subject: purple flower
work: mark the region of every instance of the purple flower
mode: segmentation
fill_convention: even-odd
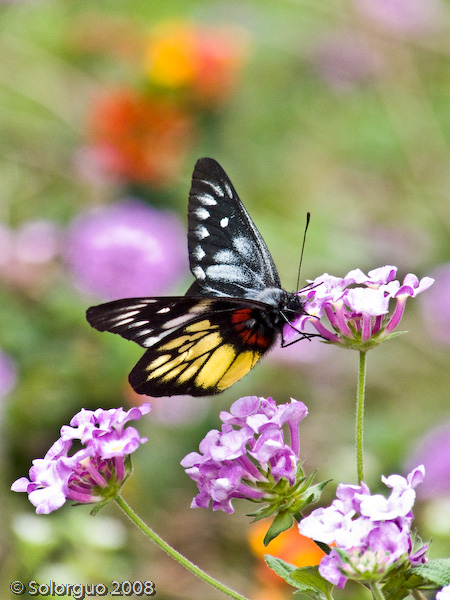
[[[338,344],[344,347],[364,351],[376,346],[382,341],[392,336],[402,317],[407,297],[414,297],[431,286],[435,280],[427,276],[420,280],[413,274],[407,274],[402,283],[394,279],[397,271],[396,267],[389,265],[372,270],[366,275],[359,269],[352,270],[343,278],[323,274],[298,293],[307,300],[305,306],[306,313],[295,322],[284,326],[284,339],[288,341],[298,335],[297,330],[305,331],[308,323],[314,326],[325,341]],[[396,302],[394,310],[389,314],[390,303],[394,298]]]
[[[23,477],[15,481],[11,487],[13,491],[28,493],[30,502],[35,506],[37,514],[47,514],[59,508],[68,500],[73,500],[79,503],[105,503],[115,498],[131,472],[127,459],[146,438],[141,438],[134,427],[123,427],[129,420],[137,420],[150,411],[150,404],[145,404],[125,412],[122,408],[106,410],[100,409],[93,411],[83,409],[72,418],[70,425],[61,427],[61,436],[51,447],[43,459],[35,459],[29,473],[29,478]],[[80,450],[69,456],[74,440],[80,441],[83,446]]]
[[[0,222],[0,278],[8,284],[34,297],[46,289],[56,274],[55,266],[60,250],[59,228],[54,222],[47,220],[24,221],[17,229],[11,229]]]
[[[187,259],[185,233],[178,219],[174,214],[157,210],[137,201],[129,201],[110,206],[83,216],[74,222],[68,233],[65,251],[65,259],[78,287],[85,291],[107,299],[164,294],[187,270]]]
[[[329,507],[316,509],[299,523],[299,530],[302,535],[327,544],[335,544],[330,553],[323,558],[319,566],[319,573],[326,579],[339,588],[343,588],[348,578],[367,582],[381,580],[392,565],[407,562],[412,566],[425,563],[426,546],[414,550],[411,536],[412,510],[416,496],[415,487],[422,482],[424,475],[424,466],[419,466],[405,478],[399,475],[381,478],[383,482],[391,491],[388,498],[378,494],[372,495],[368,487],[363,483],[359,486],[340,484],[337,489],[336,498]]]
[[[349,29],[343,29],[334,31],[321,39],[315,45],[311,53],[312,62],[319,74],[331,88],[337,92],[345,92],[374,79],[381,69],[381,59],[374,48],[365,42],[362,36]]]
[[[397,34],[409,35],[411,36],[436,32],[440,27],[443,19],[445,19],[445,6],[438,0],[354,0],[356,6],[360,13],[377,26],[385,31]]]
[[[290,404],[277,405],[272,398],[250,396],[241,398],[232,404],[229,412],[221,412],[220,417],[223,423],[221,431],[211,430],[199,444],[200,453],[190,453],[181,462],[187,473],[197,484],[199,493],[192,502],[191,507],[208,507],[211,501],[213,509],[232,513],[234,509],[231,502],[233,498],[246,498],[265,503],[279,496],[280,481],[287,481],[286,495],[290,492],[289,487],[296,483],[300,448],[298,429],[301,421],[308,413],[306,406],[302,402],[292,399]],[[286,443],[283,428],[285,424],[290,432],[290,443]]]
[[[16,260],[20,262],[34,264],[41,264],[49,262],[53,260],[58,256],[60,249],[60,233],[58,228],[55,223],[47,220],[40,220],[38,221],[28,221],[23,223],[15,233],[14,247]]]
[[[13,360],[6,354],[0,351],[0,397],[1,397],[11,392],[15,385],[17,380],[17,373],[15,364]]]
[[[0,268],[6,270],[9,264],[11,269],[17,269],[17,265],[43,265],[56,259],[60,250],[60,244],[59,229],[54,222],[47,220],[36,220],[32,221],[25,221],[16,229],[11,229],[0,222]]]
[[[427,477],[419,493],[420,498],[429,500],[433,498],[450,494],[450,420],[433,428],[420,439],[416,444],[411,457],[408,461],[408,464],[417,464],[417,461],[423,463],[427,473]]]

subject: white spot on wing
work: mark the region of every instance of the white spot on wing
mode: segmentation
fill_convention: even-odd
[[[241,236],[242,237],[237,237],[233,239],[233,244],[234,248],[238,251],[240,255],[247,259],[251,259],[254,253],[254,248],[250,241],[246,238]]]
[[[248,283],[249,279],[245,272],[241,269],[235,266],[231,265],[225,265],[212,265],[207,268],[206,273],[209,278],[216,280],[233,283]]]
[[[120,327],[124,325],[126,325],[133,322],[133,317],[129,317],[131,318],[122,319],[122,320],[116,322],[113,326],[114,327]]]
[[[195,266],[192,270],[194,275],[195,276],[197,280],[199,280],[203,281],[206,277],[205,271],[199,266]]]
[[[225,191],[229,198],[232,198],[233,196],[233,194],[230,185],[229,186],[228,182],[224,182],[224,185]]]
[[[170,307],[166,307],[168,306],[164,307],[157,311],[156,314],[164,314],[170,312]]]
[[[202,247],[199,245],[197,245],[194,249],[192,253],[194,257],[197,261],[201,261],[205,255],[206,254]]]
[[[141,342],[141,343],[143,347],[150,347],[152,346],[162,339],[163,335],[159,335],[161,336],[153,336],[146,339]]]
[[[195,212],[196,217],[200,220],[205,220],[209,218],[210,217],[210,213],[205,208],[201,207],[200,207],[196,209]]]
[[[188,312],[191,314],[201,313],[204,312],[211,307],[212,303],[212,302],[208,300],[204,300],[199,302],[190,308]]]
[[[215,184],[208,180],[202,180],[202,182],[210,187],[214,192],[217,196],[222,197],[224,196],[224,192],[222,188],[218,185]]]
[[[148,320],[142,320],[140,321],[136,321],[130,324],[129,327],[132,328],[142,327],[142,326],[150,324]]]
[[[190,314],[185,314],[166,322],[163,327],[165,330],[174,328],[178,327],[187,322],[191,320],[192,318]]]
[[[195,234],[199,240],[201,240],[209,236],[210,235],[208,230],[207,229],[204,225],[200,225],[195,228]]]
[[[238,258],[237,256],[232,250],[228,249],[224,249],[217,252],[216,252],[214,256],[214,260],[216,263],[220,263],[233,264],[238,262]]]
[[[124,320],[128,320],[139,313],[139,310],[133,310],[125,313],[121,313],[111,318],[111,320],[120,321]]]
[[[229,222],[229,218],[227,217],[225,217],[220,220],[220,226],[223,228],[227,227]]]
[[[201,203],[206,206],[213,206],[217,205],[217,201],[212,195],[205,193],[198,195],[198,198]]]
[[[143,301],[132,305],[130,305],[130,309],[138,309],[146,307],[149,304],[155,303],[156,301],[156,299],[147,299]]]
[[[154,332],[154,330],[150,328],[146,328],[148,329],[143,329],[137,332],[136,332],[135,336],[136,338],[140,337],[147,336]]]

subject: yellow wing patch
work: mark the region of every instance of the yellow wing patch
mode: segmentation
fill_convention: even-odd
[[[236,352],[232,346],[228,344],[223,344],[216,349],[210,356],[207,362],[200,371],[195,379],[195,384],[200,387],[207,389],[216,386],[218,381],[221,379],[236,358]]]
[[[212,329],[218,329],[218,325],[212,325],[209,320],[203,320],[198,322],[197,322],[186,327],[185,330],[188,333],[194,333],[202,331],[208,331]]]
[[[148,380],[154,379],[165,375],[165,380],[167,377],[172,378],[167,374],[170,372],[176,367],[177,367],[185,360],[187,356],[187,352],[177,355],[171,360],[165,360],[164,364],[155,368],[152,365],[162,358],[167,356],[172,357],[169,355],[163,355],[163,357],[160,357],[148,365],[147,370],[149,371]]]
[[[208,358],[208,354],[200,357],[195,360],[179,375],[178,380],[180,383],[184,383],[188,381],[193,378]]]
[[[162,344],[159,349],[162,354],[150,362],[146,367],[148,381],[159,379],[163,382],[168,383],[188,389],[194,388],[204,390],[205,394],[223,391],[242,377],[254,366],[262,354],[256,351],[248,351],[240,352],[231,344],[225,342],[217,326],[208,320],[203,320],[184,328],[180,335]]]
[[[237,355],[230,367],[219,380],[217,383],[217,387],[222,391],[229,387],[241,378],[254,367],[261,356],[261,354],[253,351],[247,351]]]

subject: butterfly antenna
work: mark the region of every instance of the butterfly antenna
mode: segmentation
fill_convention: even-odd
[[[310,220],[310,212],[307,212],[306,218],[306,222],[303,239],[299,264],[297,282],[296,290],[298,290],[299,289],[300,281],[301,270],[303,258],[307,232]]]

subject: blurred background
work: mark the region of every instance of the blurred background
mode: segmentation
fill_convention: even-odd
[[[61,429],[80,408],[129,406],[143,402],[129,387],[126,376],[142,353],[136,344],[92,330],[83,317],[87,306],[126,296],[183,294],[191,282],[186,248],[186,212],[191,173],[197,157],[212,156],[223,165],[271,250],[285,288],[294,291],[306,212],[312,213],[302,271],[302,281],[327,272],[341,277],[357,266],[365,271],[387,264],[397,265],[400,279],[408,272],[436,277],[436,284],[416,300],[409,300],[401,328],[410,332],[369,353],[366,419],[367,481],[373,491],[381,490],[380,474],[407,473],[409,468],[425,462],[427,473],[415,511],[422,539],[433,539],[431,556],[450,556],[450,418],[449,399],[450,311],[450,3],[443,0],[257,0],[226,1],[204,0],[20,1],[0,1],[0,398],[1,438],[0,585],[7,595],[11,580],[67,583],[154,580],[159,599],[221,598],[155,548],[111,505],[92,518],[87,507],[64,507],[50,516],[36,516],[25,495],[10,492],[11,482],[27,473],[33,459],[44,456]],[[332,500],[337,482],[356,483],[353,419],[358,355],[312,341],[277,350],[230,390],[212,399],[172,398],[150,400],[154,410],[138,424],[148,441],[134,456],[135,472],[123,491],[128,502],[160,535],[208,572],[255,600],[291,598],[291,591],[265,569],[261,555],[268,552],[300,566],[314,562],[295,531],[263,550],[263,531],[245,516],[254,506],[237,502],[234,516],[188,507],[197,490],[178,463],[219,421],[219,412],[243,395],[271,396],[281,404],[294,397],[307,403],[310,413],[300,428],[306,470],[319,469],[318,479],[334,478],[322,497],[324,505]],[[348,587],[336,598],[362,598],[362,591]]]

